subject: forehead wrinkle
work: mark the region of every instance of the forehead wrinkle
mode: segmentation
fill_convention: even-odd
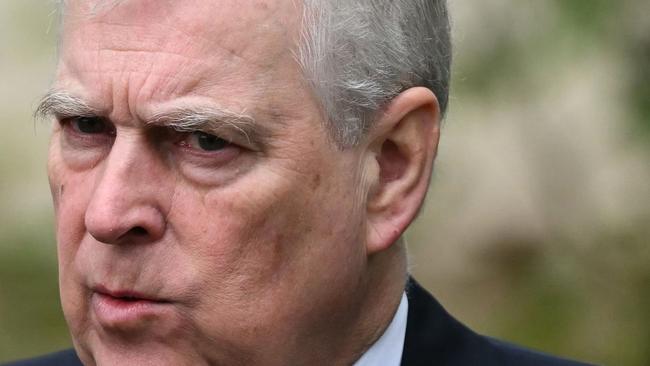
[[[94,85],[95,90],[102,93],[108,93],[107,89],[115,88],[114,81],[102,80],[102,89],[97,89],[98,84],[97,80],[111,72],[114,77],[118,76],[122,77],[127,74],[139,75],[147,81],[143,87],[161,97],[177,96],[191,93],[199,88],[206,80],[203,76],[206,72],[205,67],[182,55],[169,54],[164,56],[176,63],[172,65],[163,65],[153,58],[140,64],[127,63],[126,58],[133,58],[146,59],[148,54],[123,51],[101,50],[100,54],[112,53],[111,57],[120,63],[99,63],[100,59],[84,60],[78,63],[73,60],[63,60],[59,63],[57,81],[59,83],[86,85]]]
[[[112,37],[101,36],[102,48],[118,50],[125,50],[159,52],[163,52],[185,56],[188,48],[182,47],[193,43],[191,36],[174,27],[160,23],[136,24],[118,22],[99,19],[88,20],[87,25],[93,32],[104,35],[111,35]],[[163,29],[165,36],[163,37],[154,33]],[[121,37],[111,38],[117,35],[121,35]],[[94,42],[99,47],[99,43]],[[85,46],[91,46],[86,43]]]
[[[225,71],[216,76],[224,80],[234,75],[241,77],[243,71],[247,71],[246,75],[256,75],[256,80],[276,61],[273,57],[261,59],[247,58],[227,45],[218,37],[207,38],[208,34],[200,33],[194,34],[194,39],[179,26],[166,31],[166,39],[144,36],[152,42],[144,42],[137,37],[133,37],[133,32],[126,32],[125,26],[118,25],[115,32],[110,32],[106,34],[126,33],[124,37],[116,39],[112,37],[102,37],[101,42],[83,37],[70,39],[69,46],[84,49],[85,57],[81,58],[63,53],[62,63],[71,64],[73,70],[81,70],[87,72],[128,72],[147,73],[177,80],[195,79],[185,86],[180,83],[172,83],[166,90],[171,94],[186,92],[201,84],[214,75],[214,66],[208,63],[218,61]],[[81,34],[93,34],[89,30]],[[111,24],[113,23],[100,21],[99,23]],[[242,70],[229,70],[237,67]]]

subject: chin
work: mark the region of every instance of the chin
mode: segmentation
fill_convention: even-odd
[[[170,365],[219,365],[223,363],[210,361],[207,354],[201,354],[197,346],[198,340],[192,337],[189,327],[184,327],[181,322],[172,311],[164,310],[160,313],[156,312],[152,315],[150,310],[142,311],[136,308],[135,315],[126,311],[126,315],[119,312],[106,314],[96,313],[91,303],[88,307],[88,311],[76,313],[77,317],[73,317],[68,321],[71,331],[74,345],[81,360],[86,366],[157,365],[163,366]]]
[[[116,366],[148,365],[165,366],[176,366],[209,365],[213,364],[199,359],[195,359],[167,353],[163,355],[159,352],[135,351],[137,352],[123,354],[117,353],[102,354],[98,355],[89,363],[84,362],[84,364],[101,366],[105,365]]]
[[[164,344],[153,342],[139,342],[129,343],[111,340],[102,340],[95,338],[87,342],[79,341],[75,341],[75,347],[80,358],[85,366],[91,366],[95,365],[99,366],[108,365],[112,366],[151,365],[161,366],[220,365],[220,362],[216,362],[200,356],[196,351],[187,345],[182,345]]]

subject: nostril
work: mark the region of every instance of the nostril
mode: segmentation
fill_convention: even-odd
[[[134,235],[139,236],[143,236],[148,234],[147,230],[144,228],[140,226],[137,226],[133,228],[129,231]]]

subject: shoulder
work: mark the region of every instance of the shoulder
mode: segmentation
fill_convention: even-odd
[[[519,365],[542,366],[586,366],[589,364],[564,359],[543,353],[521,347],[517,345],[511,344],[503,341],[480,336],[486,340],[490,347],[493,347],[497,352],[498,358],[502,361],[502,365]]]
[[[35,358],[17,361],[6,364],[3,366],[83,366],[73,349],[66,350],[50,354]]]
[[[465,365],[504,366],[514,365],[521,366],[578,366],[587,364],[566,360],[527,349],[477,334],[449,315],[441,305],[424,289],[411,278],[406,289],[409,305],[406,335],[402,361],[402,366],[415,366],[434,365],[461,366]]]

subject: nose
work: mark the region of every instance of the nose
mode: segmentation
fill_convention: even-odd
[[[97,241],[107,244],[144,243],[156,241],[164,235],[166,224],[164,188],[164,168],[153,147],[148,146],[144,138],[140,137],[122,138],[118,135],[105,159],[96,168],[95,187],[84,217],[86,229]]]

